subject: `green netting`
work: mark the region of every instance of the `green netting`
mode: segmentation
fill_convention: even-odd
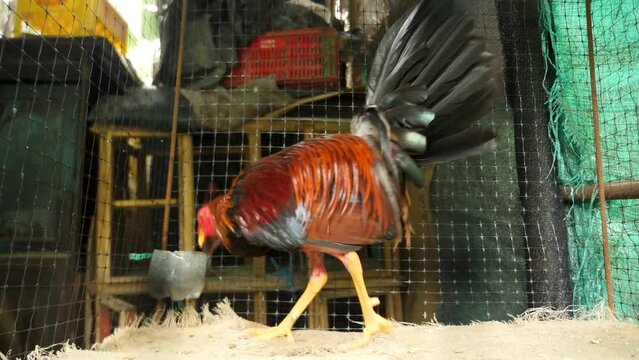
[[[551,116],[550,132],[554,142],[559,181],[576,189],[582,185],[596,183],[596,168],[589,67],[585,0],[548,1],[542,2],[544,27],[548,32],[543,36],[547,51],[552,46],[553,55],[547,54],[548,64],[556,69],[556,80],[548,91]],[[639,159],[639,2],[619,0],[593,0],[592,5],[593,31],[605,182],[639,179],[639,165],[635,159]],[[575,286],[575,304],[590,308],[606,300],[606,290],[602,252],[601,229],[598,202],[593,198],[591,202],[573,204],[567,211],[567,217],[572,275]],[[639,200],[634,200],[607,201],[609,234],[615,304],[619,317],[639,320]]]

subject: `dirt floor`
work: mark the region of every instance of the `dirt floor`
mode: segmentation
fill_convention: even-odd
[[[391,335],[382,335],[375,337],[368,347],[355,350],[346,350],[344,345],[355,339],[360,334],[306,330],[294,332],[294,342],[289,342],[284,339],[268,340],[256,340],[249,337],[243,329],[256,325],[237,316],[227,303],[219,303],[213,314],[205,309],[202,314],[203,324],[196,326],[186,326],[199,316],[195,311],[182,319],[174,317],[169,321],[159,325],[143,324],[138,327],[120,329],[92,351],[79,350],[69,346],[54,354],[41,349],[30,354],[29,359],[90,360],[108,360],[221,359],[374,359],[547,359],[639,359],[639,325],[609,320],[565,320],[548,312],[531,313],[507,323],[488,322],[462,326],[446,326],[435,324],[416,326],[396,324]]]

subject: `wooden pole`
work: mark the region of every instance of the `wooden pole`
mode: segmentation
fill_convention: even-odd
[[[169,156],[167,174],[163,223],[161,245],[162,250],[167,250],[168,246],[168,241],[169,225],[172,189],[173,181],[173,174],[175,154],[177,138],[177,126],[179,111],[179,106],[181,82],[183,55],[183,50],[187,13],[187,8],[188,0],[181,0],[181,7],[182,5],[180,28],[177,59],[176,70],[176,77],[173,106]],[[156,314],[159,314],[163,304],[163,300],[157,300],[156,309]]]
[[[171,196],[173,173],[173,167],[175,156],[175,151],[177,139],[177,127],[179,108],[181,82],[183,55],[183,50],[186,22],[187,8],[188,0],[182,0],[182,5],[180,29],[179,42],[176,70],[176,79],[174,93],[174,97],[172,119],[172,124],[170,140],[170,147],[165,196],[165,202],[163,222],[162,241],[162,250],[166,250],[168,246],[168,238]]]
[[[588,47],[588,53],[590,73],[591,97],[593,110],[593,116],[594,138],[596,154],[596,165],[598,194],[602,231],[604,265],[607,288],[608,304],[610,311],[614,315],[615,310],[611,269],[611,264],[609,248],[609,243],[607,223],[607,215],[605,185],[603,170],[602,148],[601,143],[600,125],[598,105],[594,51],[594,43],[592,23],[592,0],[586,0],[586,14]]]

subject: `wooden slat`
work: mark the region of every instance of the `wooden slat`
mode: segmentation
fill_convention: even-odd
[[[90,348],[93,343],[94,335],[95,331],[93,327],[94,322],[97,320],[97,316],[93,316],[94,310],[93,298],[87,288],[85,288],[84,301],[84,326],[83,343],[83,347],[86,351]]]
[[[124,300],[117,297],[111,295],[112,296],[99,297],[98,301],[100,305],[105,306],[111,310],[119,312],[128,311],[136,311],[136,306]]]
[[[152,208],[156,207],[158,208],[164,206],[164,199],[128,199],[124,200],[114,200],[112,203],[113,207],[118,208]],[[178,199],[171,199],[170,204],[172,206],[178,206]]]
[[[321,291],[311,302],[308,307],[308,328],[313,329],[328,329],[328,298],[325,297]]]
[[[233,278],[229,277],[222,281],[216,277],[211,277],[206,280],[204,292],[212,293],[225,292],[244,293],[249,292],[270,290],[286,286],[278,278],[273,278],[256,280],[245,277],[238,278],[238,277]],[[146,294],[148,290],[146,278],[143,278],[135,282],[115,282],[104,284],[95,284],[89,288],[94,294],[105,295],[123,295]]]
[[[71,258],[70,254],[66,253],[48,252],[50,251],[43,252],[39,252],[34,251],[30,252],[3,253],[0,253],[0,260],[7,260],[28,259],[32,261],[47,260],[55,260],[60,259],[62,260]]]
[[[99,137],[99,163],[96,207],[96,271],[95,276],[98,283],[108,282],[110,279],[111,257],[112,209],[113,183],[113,138],[109,132]]]
[[[124,225],[124,238],[129,239],[119,251],[125,253],[132,252],[139,248],[140,244],[145,244],[147,239],[145,239],[147,235],[144,230],[146,229],[145,223],[148,219],[148,215],[138,207],[134,207],[126,211]],[[144,181],[145,170],[143,166],[146,158],[137,151],[129,151],[129,155],[127,161],[127,188],[128,200],[136,200],[146,197],[142,193],[146,185]],[[136,138],[129,138],[129,146],[133,145],[141,147],[141,142],[136,140]],[[114,200],[114,207],[118,207],[118,202]]]
[[[106,126],[95,124],[90,129],[91,133],[99,134],[103,136],[109,133],[112,138],[133,137],[145,138],[162,137],[170,137],[170,132],[154,131],[138,128],[132,128],[121,126]]]
[[[178,140],[179,180],[180,213],[182,214],[181,239],[180,237],[181,250],[187,251],[191,251],[195,250],[195,236],[194,221],[195,217],[194,184],[193,155],[193,144],[191,135],[181,135]]]
[[[132,276],[113,276],[111,279],[110,284],[133,283],[146,283],[146,279],[147,279],[146,275],[134,275]]]

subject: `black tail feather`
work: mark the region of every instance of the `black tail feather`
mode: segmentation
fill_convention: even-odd
[[[477,93],[484,93],[488,91],[486,85],[491,83],[491,75],[488,67],[480,66],[482,67],[474,67],[463,79],[460,83],[451,84],[451,88],[443,98],[432,106],[432,109],[435,114],[448,114],[461,109],[465,106],[467,106],[466,100],[470,98]]]
[[[496,148],[496,134],[490,130],[477,128],[473,129],[469,128],[461,132],[435,141],[429,144],[427,151],[422,155],[412,156],[422,166],[431,165],[436,165],[465,158],[482,154],[489,151],[494,151]]]
[[[492,109],[492,97],[495,91],[494,87],[485,93],[479,92],[466,100],[466,106],[459,110],[448,114],[441,114],[434,119],[425,130],[425,135],[430,139],[439,139],[459,132],[469,127]]]
[[[370,117],[362,115],[354,122],[351,129],[354,133],[369,136],[374,136],[383,149],[391,149],[384,142],[393,139],[402,151],[409,153],[411,158],[420,165],[433,165],[477,155],[495,149],[495,134],[491,131],[478,128],[475,124],[480,118],[491,111],[496,88],[496,71],[491,54],[487,53],[484,39],[479,35],[471,18],[461,11],[454,0],[422,0],[406,11],[388,30],[380,42],[370,73],[367,97],[367,109],[379,112],[378,122],[383,120],[385,127],[375,123],[375,128],[395,132],[395,136],[371,131]],[[406,156],[395,165],[414,174],[414,167],[407,163]],[[427,144],[424,151],[420,153],[413,150],[423,147],[423,136]],[[421,136],[411,136],[411,131]]]

